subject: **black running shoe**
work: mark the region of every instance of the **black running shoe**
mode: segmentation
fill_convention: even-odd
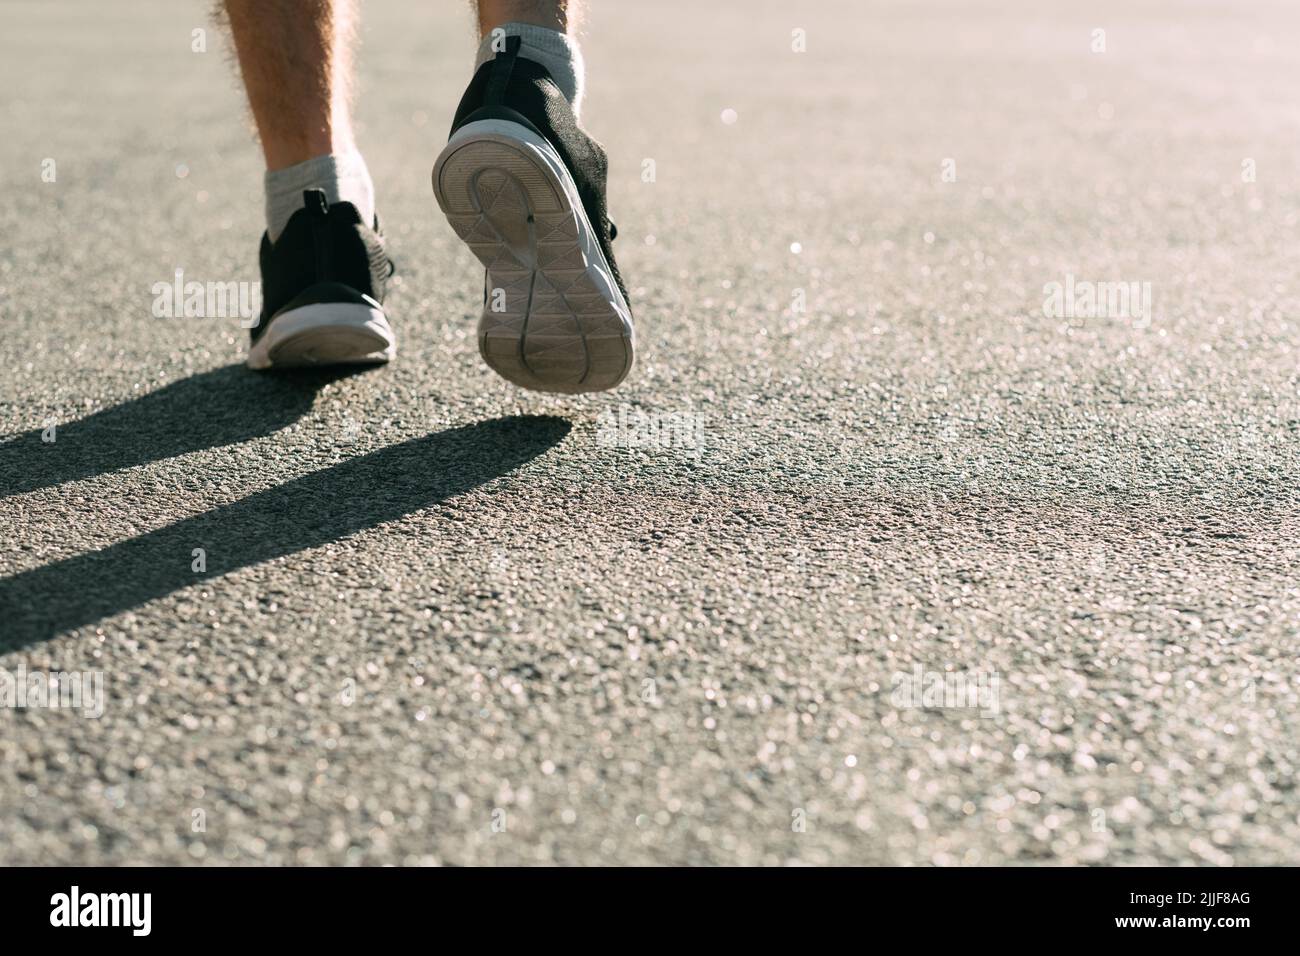
[[[437,201],[451,224],[487,269],[484,309],[478,327],[479,350],[490,367],[514,384],[539,391],[573,393],[611,389],[625,378],[633,364],[634,344],[631,310],[611,249],[615,230],[606,213],[606,155],[602,147],[579,127],[571,107],[544,66],[519,56],[520,38],[510,37],[504,50],[477,70],[457,110],[449,141],[436,162],[432,178]]]
[[[263,306],[258,325],[253,328],[248,366],[255,369],[344,364],[386,363],[395,353],[395,339],[382,307],[386,283],[393,271],[376,218],[373,228],[363,223],[355,205],[345,202],[329,204],[322,189],[304,191],[305,208],[295,212],[274,244],[264,234],[260,254]]]

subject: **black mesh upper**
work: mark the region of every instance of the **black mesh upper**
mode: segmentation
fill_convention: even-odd
[[[382,303],[393,265],[387,253],[377,219],[372,229],[363,223],[354,204],[342,202],[327,206],[322,190],[310,190],[304,193],[305,208],[296,211],[274,244],[264,233],[260,253],[263,308],[258,325],[251,330],[253,342],[263,334],[271,319],[285,309],[325,301],[361,301],[362,294]]]
[[[518,40],[511,37],[506,50],[477,69],[457,109],[451,130],[452,134],[468,123],[489,119],[512,120],[530,128],[553,146],[572,176],[585,211],[625,300],[628,295],[613,254],[612,241],[615,231],[606,210],[607,155],[600,144],[579,127],[571,106],[545,68],[534,61],[517,56]]]

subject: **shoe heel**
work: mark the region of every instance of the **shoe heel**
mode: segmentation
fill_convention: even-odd
[[[454,136],[437,160],[433,174],[435,196],[450,225],[488,271],[488,286],[478,332],[480,353],[489,367],[512,383],[537,391],[577,393],[609,389],[620,382],[633,364],[631,323],[613,302],[623,302],[594,243],[580,203],[559,171],[564,167],[551,148],[520,125],[500,120],[469,124]]]

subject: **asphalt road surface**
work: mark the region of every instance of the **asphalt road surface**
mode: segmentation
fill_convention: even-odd
[[[1300,857],[1299,613],[1300,249],[1300,14],[1287,2],[1115,2],[1073,11],[1026,1],[596,2],[587,27],[588,125],[611,152],[610,204],[639,327],[640,363],[617,392],[577,399],[520,393],[485,369],[474,348],[482,272],[435,209],[428,176],[469,71],[473,39],[466,5],[370,0],[360,56],[360,134],[401,275],[390,308],[401,351],[392,367],[355,375],[258,376],[240,366],[246,334],[235,317],[156,317],[158,282],[254,282],[262,215],[259,159],[228,55],[201,2],[11,2],[0,5],[0,681],[65,672],[82,706],[0,705],[0,863],[1277,864]]]

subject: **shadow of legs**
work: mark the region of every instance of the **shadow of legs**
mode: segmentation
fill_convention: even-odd
[[[13,651],[166,595],[181,588],[255,564],[322,545],[458,495],[508,473],[557,444],[569,432],[569,423],[554,417],[512,417],[456,428],[392,446],[314,473],[206,513],[97,551],[0,579],[0,653]],[[206,573],[191,570],[195,547],[206,551]]]
[[[210,448],[241,442],[285,428],[307,413],[322,386],[356,372],[355,368],[324,369],[262,375],[238,364],[194,375],[73,422],[57,424],[53,442],[43,442],[41,430],[26,433],[0,444],[0,498]]]

